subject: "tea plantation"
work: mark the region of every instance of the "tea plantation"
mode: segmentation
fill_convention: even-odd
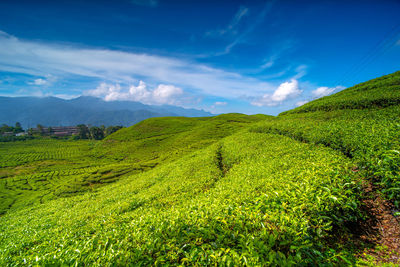
[[[400,206],[400,71],[353,87],[331,96],[323,98],[277,116],[229,114],[205,118],[152,118],[125,129],[120,130],[101,141],[32,140],[0,143],[0,266],[27,266],[93,265],[97,266],[146,265],[298,266],[323,265],[329,266],[367,264],[359,258],[365,244],[355,244],[354,228],[367,219],[363,206],[363,181],[371,181],[383,197]]]

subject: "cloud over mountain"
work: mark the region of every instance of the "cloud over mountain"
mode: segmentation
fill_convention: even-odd
[[[155,104],[159,105],[162,104],[177,105],[181,104],[181,96],[183,96],[184,91],[180,88],[172,85],[159,84],[156,88],[152,89],[148,88],[147,84],[141,80],[137,86],[131,85],[128,89],[128,87],[123,88],[118,84],[113,84],[101,83],[95,90],[90,90],[83,92],[87,95],[93,96],[100,97],[107,101],[123,100],[136,101],[147,104]]]

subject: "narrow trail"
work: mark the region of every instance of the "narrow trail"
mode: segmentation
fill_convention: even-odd
[[[221,173],[222,178],[223,177],[225,176],[227,171],[228,171],[226,166],[224,165],[223,161],[222,150],[222,146],[219,146],[216,152],[216,156],[217,166]]]
[[[391,263],[400,265],[400,226],[399,219],[394,216],[394,206],[389,201],[384,199],[377,191],[373,184],[365,180],[364,189],[366,197],[362,201],[365,207],[368,217],[366,221],[362,222],[361,229],[362,233],[360,236],[360,241],[374,245],[374,248],[366,248],[360,255],[361,258],[366,259],[373,257],[376,263]]]

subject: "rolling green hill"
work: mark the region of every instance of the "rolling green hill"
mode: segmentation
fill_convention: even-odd
[[[330,96],[324,97],[305,104],[297,108],[281,113],[283,114],[309,112],[321,110],[322,111],[327,111],[349,109],[365,109],[382,108],[400,104],[400,71],[399,71],[392,74],[380,77],[354,86]]]
[[[176,160],[186,154],[207,146],[243,128],[247,128],[250,124],[269,117],[265,115],[258,115],[248,116],[240,114],[227,114],[214,117],[194,118],[177,117],[163,118],[152,118],[114,133],[101,141],[31,140],[24,142],[1,143],[0,152],[0,213],[4,213],[10,208],[29,205],[38,202],[42,203],[47,200],[65,196],[75,195],[118,180],[128,174],[137,173],[148,170],[163,162]]]
[[[352,87],[332,96],[320,99],[278,116],[227,114],[214,117],[196,118],[173,117],[148,119],[128,128],[120,130],[101,141],[75,141],[31,140],[0,145],[0,191],[2,215],[0,219],[0,265],[9,265],[200,265],[249,266],[272,265],[340,265],[361,264],[360,254],[367,244],[355,244],[356,234],[352,231],[367,218],[363,204],[363,183],[370,180],[384,196],[399,207],[400,201],[400,108],[398,100],[400,93],[400,72]]]

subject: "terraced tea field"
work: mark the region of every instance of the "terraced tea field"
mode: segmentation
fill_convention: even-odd
[[[95,141],[72,141],[48,139],[31,140],[18,142],[7,142],[1,143],[0,150],[0,213],[4,213],[12,207],[22,207],[36,203],[42,203],[48,200],[82,193],[116,181],[129,174],[142,172],[150,169],[163,162],[177,159],[182,155],[208,145],[223,137],[228,135],[252,122],[258,121],[267,116],[224,115],[216,118],[201,118],[197,119],[189,118],[150,119],[127,130],[123,130],[117,135],[112,135],[103,142]]]
[[[1,147],[1,159],[2,167],[0,173],[0,197],[1,201],[0,210],[1,214],[13,207],[24,206],[28,206],[35,203],[42,203],[48,200],[63,196],[71,196],[97,187],[104,184],[116,181],[119,177],[128,173],[141,171],[143,167],[109,162],[106,163],[94,158],[91,153],[95,143],[91,141],[69,141],[45,140],[32,140],[21,142],[9,143],[3,143]]]
[[[93,142],[82,141],[70,142],[55,140],[46,139],[42,140],[31,140],[23,142],[13,142],[9,143],[3,142],[0,148],[0,163],[2,168],[18,166],[37,161],[54,160],[65,160],[77,158],[84,158],[89,152]]]

